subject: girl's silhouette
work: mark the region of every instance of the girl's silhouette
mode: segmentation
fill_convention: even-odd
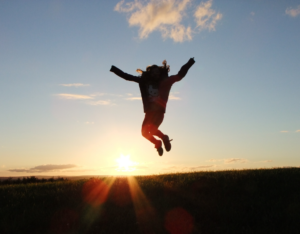
[[[164,118],[164,114],[166,109],[166,106],[171,88],[174,83],[181,80],[187,73],[190,67],[195,63],[194,58],[192,58],[184,65],[183,65],[177,75],[167,76],[170,69],[166,61],[167,60],[163,61],[163,66],[152,65],[147,67],[145,72],[139,69],[138,68],[137,72],[141,73],[141,76],[135,76],[125,73],[113,65],[110,70],[110,71],[122,78],[129,81],[133,81],[139,84],[139,86],[142,98],[145,116],[142,126],[142,135],[147,139],[152,142],[157,150],[159,155],[162,156],[163,154],[162,142],[154,137],[155,136],[159,137],[163,141],[166,151],[171,151],[171,144],[168,135],[164,134],[158,129]]]

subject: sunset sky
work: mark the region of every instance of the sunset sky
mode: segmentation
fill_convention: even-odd
[[[0,176],[57,176],[139,174],[151,174],[205,170],[241,169],[246,168],[300,167],[300,3],[295,0],[278,1],[270,0],[229,1],[213,0],[166,0],[54,1],[16,1],[0,1]],[[141,126],[144,116],[139,88],[136,83],[125,81],[109,71],[112,64],[129,74],[138,75],[135,70],[154,64],[160,65],[166,59],[171,69],[169,75],[175,74],[193,56],[196,61],[184,79],[173,86],[164,121],[160,129],[172,138],[172,150],[159,157],[152,144],[141,136]]]

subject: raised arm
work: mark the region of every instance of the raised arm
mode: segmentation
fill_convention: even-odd
[[[183,78],[184,78],[190,68],[195,62],[194,58],[190,58],[188,62],[184,65],[181,68],[177,75],[170,76],[169,78],[169,82],[173,83],[179,81]]]
[[[125,73],[121,70],[114,66],[112,66],[110,70],[110,71],[114,73],[120,77],[124,79],[129,81],[133,81],[139,83],[140,81],[140,77],[135,76]]]

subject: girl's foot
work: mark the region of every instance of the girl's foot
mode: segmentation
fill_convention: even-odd
[[[171,140],[173,139],[169,140],[169,139],[168,135],[164,135],[162,139],[165,147],[166,151],[170,151],[171,149],[171,145],[170,141],[173,141]]]
[[[160,156],[164,155],[163,154],[162,142],[159,140],[157,144],[155,145],[155,149],[156,148],[159,155]]]

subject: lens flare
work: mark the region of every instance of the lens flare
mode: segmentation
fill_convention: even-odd
[[[93,178],[89,180],[83,185],[83,186],[82,190],[83,200],[87,203],[93,206],[98,206],[102,204],[106,201],[108,194],[108,193],[113,182],[114,181],[105,181],[97,178]]]
[[[181,207],[177,207],[167,212],[165,219],[165,227],[167,231],[171,234],[188,234],[192,233],[194,226],[194,219],[192,215],[184,209]]]
[[[137,163],[130,160],[130,156],[128,154],[127,156],[121,155],[120,157],[116,159],[117,165],[118,163],[118,168],[116,169],[117,171],[130,172],[135,170],[137,169],[133,166],[137,165]]]

